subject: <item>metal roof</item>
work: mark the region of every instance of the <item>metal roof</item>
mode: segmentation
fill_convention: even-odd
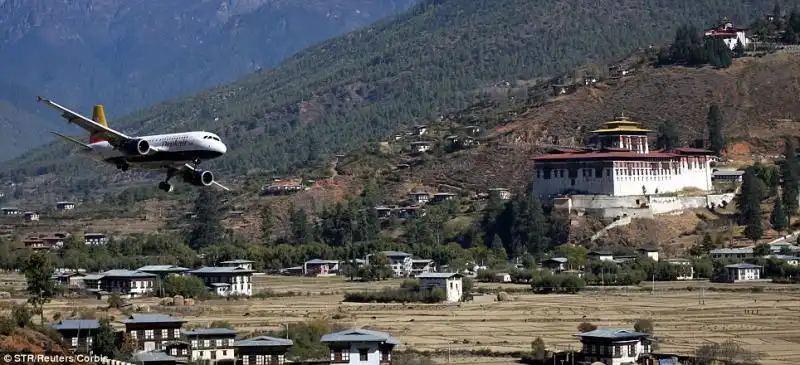
[[[758,265],[751,264],[745,263],[740,263],[736,264],[733,264],[724,266],[727,268],[734,268],[745,269],[762,268],[762,266]]]
[[[58,322],[60,323],[49,325],[56,330],[68,330],[91,329],[95,329],[99,328],[100,322],[96,319],[65,319]]]
[[[235,330],[226,328],[200,328],[192,330],[187,330],[181,331],[187,336],[218,336],[229,335],[234,336],[239,333]]]
[[[156,362],[176,362],[185,363],[185,362],[176,357],[171,356],[162,351],[151,351],[149,352],[140,352],[132,356],[129,362],[141,364],[141,363]]]
[[[388,257],[409,257],[413,255],[404,252],[396,251],[382,251],[380,253]]]
[[[164,272],[185,271],[189,271],[190,269],[182,267],[175,265],[146,265],[136,270],[138,271],[147,272],[151,271],[154,272]]]
[[[573,336],[579,337],[600,338],[616,340],[637,339],[635,338],[649,337],[649,334],[645,333],[622,329],[612,328],[599,328],[592,331],[576,334]]]
[[[253,338],[245,339],[241,340],[234,343],[234,347],[268,347],[289,346],[293,346],[293,341],[288,339],[283,339],[274,337],[266,336],[258,336]]]
[[[121,277],[136,278],[140,278],[155,277],[155,274],[137,271],[122,269],[112,269],[114,270],[109,270],[100,274],[104,277]]]
[[[711,254],[745,254],[753,254],[754,251],[753,248],[723,248],[719,249],[715,249],[710,251]]]
[[[550,261],[562,263],[566,263],[568,262],[568,258],[562,257],[555,257],[551,258],[543,261],[546,261],[544,262]]]
[[[202,267],[202,268],[190,271],[188,272],[194,274],[242,274],[253,273],[253,270],[245,269],[241,267]]]
[[[334,260],[316,259],[311,259],[313,260],[306,261],[305,264],[338,264],[339,262],[338,260]]]
[[[184,319],[166,314],[134,314],[129,317],[120,321],[125,324],[144,323],[153,323],[186,322]]]
[[[399,345],[400,342],[387,333],[357,328],[358,329],[351,329],[324,335],[319,342],[327,343],[338,342],[375,342],[386,343],[395,345]]]
[[[433,273],[427,272],[429,273],[423,273],[419,275],[417,275],[417,278],[432,279],[448,279],[455,276],[460,277],[462,277],[462,275],[458,273]]]
[[[225,261],[221,262],[221,264],[241,264],[254,263],[254,261],[241,259],[235,259],[237,260],[233,260]]]

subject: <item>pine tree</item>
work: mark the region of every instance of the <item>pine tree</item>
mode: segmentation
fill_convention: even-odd
[[[529,185],[525,194],[518,194],[518,198],[515,201],[513,212],[512,236],[516,247],[524,247],[524,251],[533,255],[536,257],[540,257],[548,247],[550,241],[548,237],[549,227],[546,216],[544,215],[541,204],[534,190],[533,185]],[[516,256],[523,252],[514,252]]]
[[[261,233],[261,239],[264,244],[269,244],[272,239],[272,235],[275,227],[274,216],[272,210],[272,206],[268,203],[262,208],[261,213],[261,225],[260,229]]]
[[[311,242],[311,227],[308,220],[308,217],[303,208],[295,210],[292,205],[290,208],[290,224],[291,238],[294,244],[303,244]]]
[[[722,132],[723,122],[723,116],[718,104],[712,104],[709,108],[707,119],[708,127],[708,134],[710,149],[719,157],[725,146],[725,140]]]
[[[800,162],[797,157],[796,153],[797,145],[795,139],[787,136],[784,140],[784,159],[781,165],[781,173],[782,201],[784,205],[787,218],[787,228],[791,223],[791,216],[797,214],[800,195]]]
[[[755,242],[763,236],[763,228],[761,218],[761,210],[760,206],[763,195],[763,184],[757,176],[757,173],[754,168],[750,167],[746,169],[740,194],[737,198],[737,205],[741,222],[745,225],[744,235]]]
[[[657,148],[665,150],[670,150],[675,148],[679,146],[680,142],[680,136],[678,131],[672,123],[665,123],[658,127]]]
[[[113,328],[108,318],[105,318],[100,320],[99,326],[95,337],[94,338],[95,340],[92,345],[92,351],[94,355],[104,356],[112,359],[117,351],[115,340],[116,336]]]
[[[193,249],[197,249],[221,243],[224,237],[224,230],[221,223],[222,216],[221,207],[221,202],[218,193],[210,189],[200,189],[200,192],[195,201],[195,211],[196,217],[193,221],[191,230],[189,236],[189,244]]]
[[[735,46],[733,50],[733,53],[734,57],[738,57],[736,58],[743,57],[745,54],[745,50],[744,46],[740,40],[737,40],[737,44]]]
[[[784,205],[780,197],[776,197],[770,217],[770,223],[774,230],[779,231],[779,232],[783,230],[787,227],[787,219],[786,214],[784,209]]]

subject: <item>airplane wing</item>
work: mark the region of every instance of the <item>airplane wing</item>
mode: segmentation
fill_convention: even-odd
[[[92,149],[89,145],[79,141],[71,137],[61,134],[57,132],[50,132],[53,134],[63,139],[80,146],[85,150],[88,151],[92,151]]]
[[[37,100],[44,103],[50,107],[61,112],[63,118],[67,119],[68,123],[73,123],[86,130],[92,134],[97,135],[107,140],[111,144],[116,146],[132,138],[122,133],[100,124],[91,119],[70,110],[52,101],[41,96],[37,96]]]
[[[217,182],[215,178],[212,184],[226,191],[231,191],[229,188]],[[187,163],[187,164],[184,165],[183,168],[188,169],[192,171],[197,171],[197,169],[193,166],[192,165]]]

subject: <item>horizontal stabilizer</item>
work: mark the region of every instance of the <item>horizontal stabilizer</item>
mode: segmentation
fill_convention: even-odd
[[[63,139],[80,146],[87,150],[91,151],[93,149],[89,145],[79,141],[77,139],[61,134],[57,132],[50,132],[53,134]]]

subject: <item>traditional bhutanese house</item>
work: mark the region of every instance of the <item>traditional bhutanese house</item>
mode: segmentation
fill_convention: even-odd
[[[242,365],[254,365],[258,364],[269,365],[282,365],[286,362],[285,355],[293,344],[293,340],[264,336],[256,337],[245,339],[234,342],[234,346],[236,353],[237,364]]]
[[[511,198],[511,194],[509,190],[505,188],[490,188],[489,191],[489,196],[490,198],[494,198],[502,200],[507,200]]]
[[[626,196],[677,192],[687,189],[695,189],[708,192],[712,189],[710,164],[714,159],[711,151],[692,148],[677,148],[668,152],[650,151],[647,134],[652,131],[643,128],[626,117],[620,117],[613,121],[605,123],[606,127],[593,131],[598,148],[579,150],[556,149],[547,154],[534,158],[534,182],[537,194],[546,198],[566,194],[589,195]]]
[[[123,296],[132,298],[150,294],[155,287],[156,275],[148,273],[122,269],[115,269],[104,272],[100,281],[100,286],[101,290],[110,293],[118,293]]]
[[[206,362],[212,362],[216,364],[235,364],[236,359],[234,343],[237,331],[226,328],[200,328],[202,329],[188,330],[183,331],[185,337],[190,344],[191,353],[190,360],[201,363]]]
[[[30,222],[35,221],[39,221],[40,219],[40,215],[36,212],[25,212],[24,215],[24,220]]]
[[[437,193],[433,194],[433,198],[431,200],[432,203],[436,203],[454,199],[457,195],[455,193],[443,192],[441,193]]]
[[[191,270],[187,268],[174,265],[147,265],[140,268],[136,271],[158,275],[159,277],[163,278],[170,275],[181,275]]]
[[[335,276],[339,272],[340,268],[340,263],[338,260],[334,260],[312,259],[304,263],[303,270],[303,274],[307,276]]]
[[[604,328],[599,328],[592,331],[576,334],[575,336],[579,338],[582,344],[582,348],[578,355],[586,362],[598,361],[604,364],[616,365],[629,364],[635,364],[640,357],[651,352],[651,337],[646,333],[637,332],[622,329]]]
[[[199,269],[187,272],[202,279],[209,288],[216,294],[222,296],[252,296],[252,277],[253,271],[240,266],[232,266],[228,267],[203,267]]]
[[[56,202],[56,209],[60,211],[62,211],[71,210],[75,208],[75,203],[73,202],[66,201]]]
[[[253,265],[254,261],[250,260],[239,259],[235,259],[235,260],[224,261],[220,263],[220,266],[227,267],[239,267],[243,268],[247,270],[253,270]]]
[[[84,244],[89,245],[104,245],[106,242],[106,235],[103,233],[84,233],[83,237],[84,239]]]
[[[412,201],[416,204],[423,204],[427,203],[430,199],[430,194],[424,191],[415,191],[410,193],[409,194],[409,195]]]
[[[49,326],[57,331],[64,339],[64,342],[69,345],[72,351],[82,353],[91,353],[93,344],[96,340],[96,336],[100,325],[99,321],[95,319],[69,319],[63,320]]]
[[[71,271],[69,272],[62,272],[56,273],[50,278],[57,284],[55,285],[70,287],[82,287],[84,282],[83,280],[86,275],[83,273]]]
[[[151,351],[164,349],[168,343],[182,340],[181,328],[186,321],[180,318],[165,314],[134,314],[120,321],[125,325],[125,332],[135,344],[136,349],[142,351]]]
[[[1,211],[3,215],[9,216],[18,215],[20,214],[20,210],[18,208],[10,207],[2,207],[4,208],[0,208],[0,213]]]
[[[320,340],[331,349],[330,364],[373,365],[391,364],[392,359],[392,351],[400,342],[387,333],[362,329],[351,329],[324,335]]]

